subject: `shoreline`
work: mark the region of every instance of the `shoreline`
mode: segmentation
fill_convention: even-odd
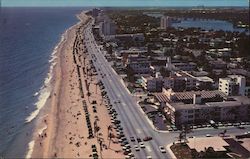
[[[49,90],[49,96],[43,102],[42,106],[37,106],[36,107],[37,109],[28,116],[25,123],[27,123],[31,122],[36,118],[34,130],[32,133],[31,141],[28,144],[28,148],[26,153],[25,154],[25,158],[30,158],[36,156],[42,157],[46,157],[43,152],[45,151],[43,148],[42,152],[40,146],[38,148],[39,142],[39,136],[37,136],[37,134],[42,135],[48,128],[48,126],[44,121],[55,121],[51,116],[55,115],[55,105],[52,105],[52,102],[56,99],[54,98],[53,100],[54,93],[58,92],[61,82],[61,78],[59,78],[61,74],[61,69],[60,67],[62,52],[63,47],[67,41],[69,34],[68,36],[69,31],[71,31],[75,29],[80,23],[81,25],[81,19],[77,16],[79,16],[77,13],[76,17],[80,20],[75,24],[69,28],[65,30],[65,31],[61,36],[59,43],[55,46],[52,53],[51,52],[51,57],[49,60],[50,65],[49,67],[49,71],[44,81],[44,86],[41,87],[37,93],[36,91],[36,95],[38,95],[38,101],[42,93],[40,92],[46,88],[48,92]],[[79,14],[81,14],[87,11],[84,11]],[[36,102],[36,106],[38,103],[39,102]]]
[[[113,129],[110,115],[106,106],[108,104],[106,99],[102,95],[102,90],[98,84],[99,80],[92,63],[92,56],[88,52],[84,40],[85,36],[84,32],[86,24],[93,18],[90,16],[86,15],[87,10],[76,15],[80,21],[65,31],[65,38],[60,46],[58,46],[58,50],[56,54],[56,64],[53,70],[53,75],[51,81],[51,94],[46,103],[43,110],[40,112],[33,135],[33,139],[29,144],[29,150],[25,158],[86,158],[93,157],[93,146],[97,148],[95,154],[102,158],[124,158],[122,147],[119,143],[117,138],[117,132]],[[111,130],[107,131],[108,126],[111,126]],[[93,134],[90,136],[90,129]],[[99,130],[96,131],[97,126]],[[110,135],[114,137],[109,138]]]

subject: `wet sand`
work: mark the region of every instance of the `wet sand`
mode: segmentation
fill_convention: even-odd
[[[92,145],[96,145],[98,156],[104,158],[124,158],[121,146],[117,143],[117,139],[113,138],[112,140],[108,140],[108,126],[112,124],[106,107],[105,106],[105,101],[102,97],[100,88],[96,83],[98,82],[95,75],[90,76],[86,74],[88,67],[90,70],[90,63],[89,61],[90,57],[88,56],[83,44],[78,44],[78,53],[72,54],[76,44],[77,31],[85,25],[91,17],[89,17],[83,13],[77,16],[81,21],[66,31],[64,40],[58,48],[56,65],[53,71],[54,74],[52,82],[52,90],[51,95],[45,106],[48,110],[46,114],[42,118],[34,135],[34,148],[31,157],[36,158],[87,158],[92,157]],[[86,120],[86,113],[83,106],[85,102],[88,110],[89,118],[93,131],[93,138],[89,138],[89,132]],[[94,134],[94,127],[98,127],[99,131]],[[111,130],[112,134],[116,135],[115,130]],[[89,86],[89,97],[86,86]],[[96,107],[96,112],[93,111],[93,105]],[[96,104],[90,104],[95,100]],[[81,34],[81,39],[85,36]],[[102,145],[99,144],[101,140]],[[82,89],[83,95],[81,92]]]

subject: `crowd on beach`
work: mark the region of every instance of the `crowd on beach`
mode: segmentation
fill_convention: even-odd
[[[108,104],[108,100],[102,96],[102,89],[99,81],[97,77],[97,73],[84,43],[84,36],[83,32],[87,23],[92,19],[83,13],[78,16],[81,22],[74,26],[71,30],[67,31],[69,35],[67,37],[62,47],[62,51],[59,59],[59,63],[57,66],[61,68],[61,73],[59,77],[61,80],[61,84],[58,90],[54,90],[53,95],[50,99],[55,101],[50,103],[52,108],[55,105],[54,113],[48,114],[43,120],[43,125],[47,125],[43,131],[38,133],[38,138],[36,141],[36,151],[31,157],[56,157],[87,158],[91,157],[96,158],[120,158],[124,157],[122,152],[122,148],[114,138],[110,138],[109,135],[115,136],[115,131],[113,131],[111,122],[106,105]]]

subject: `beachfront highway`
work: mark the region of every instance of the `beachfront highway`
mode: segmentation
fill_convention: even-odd
[[[107,60],[105,59],[104,54],[100,46],[97,45],[92,32],[92,27],[93,21],[90,21],[84,31],[85,41],[86,46],[89,54],[95,56],[97,60],[93,60],[94,65],[99,73],[99,79],[103,82],[111,102],[116,110],[118,114],[118,118],[121,120],[124,131],[127,138],[133,137],[137,138],[138,137],[142,139],[147,136],[150,136],[154,139],[145,143],[146,148],[136,152],[133,148],[136,143],[130,142],[131,147],[133,152],[137,158],[145,158],[150,155],[153,158],[167,158],[172,159],[173,157],[170,152],[164,153],[160,152],[159,146],[165,146],[171,143],[178,139],[179,132],[159,132],[154,129],[146,116],[143,112],[140,107],[132,96],[128,91],[121,78],[113,69]],[[196,130],[190,135],[197,136],[203,136],[207,134],[218,135],[218,133],[223,131],[223,129],[208,129],[202,130]],[[231,128],[226,128],[229,133],[234,134],[240,134],[245,131],[249,131],[250,129],[248,126],[245,130],[241,130],[233,127]]]
[[[132,141],[130,144],[134,153],[136,157],[141,158],[145,158],[148,156],[152,156],[152,158],[173,158],[166,153],[164,154],[159,151],[159,146],[165,145],[156,134],[158,133],[154,131],[148,122],[146,116],[139,110],[139,106],[129,93],[126,88],[122,83],[122,80],[119,75],[117,75],[105,58],[102,52],[96,43],[91,30],[91,23],[89,23],[84,33],[86,41],[85,43],[87,46],[88,52],[95,55],[97,59],[96,61],[93,60],[95,66],[97,70],[101,73],[107,75],[101,80],[104,84],[112,104],[113,104],[123,125],[125,134],[128,139],[133,136],[137,138],[138,136],[142,139],[147,136],[153,137],[153,140],[144,143],[146,148],[139,151],[134,151]],[[118,99],[121,103],[117,103]]]

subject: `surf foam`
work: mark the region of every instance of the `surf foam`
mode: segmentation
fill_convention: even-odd
[[[35,142],[33,139],[30,143],[29,141],[28,147],[28,151],[25,158],[31,158],[31,156],[33,152]]]
[[[40,111],[43,107],[45,104],[47,100],[50,96],[51,92],[51,80],[53,76],[53,70],[56,64],[57,54],[59,46],[60,46],[65,39],[65,35],[64,33],[61,37],[61,39],[57,46],[56,45],[51,55],[51,57],[49,61],[50,65],[50,68],[46,78],[45,77],[44,84],[40,89],[39,93],[35,93],[35,95],[37,95],[39,94],[37,102],[34,104],[36,107],[36,109],[25,119],[25,123],[28,123],[35,119],[38,115]]]

